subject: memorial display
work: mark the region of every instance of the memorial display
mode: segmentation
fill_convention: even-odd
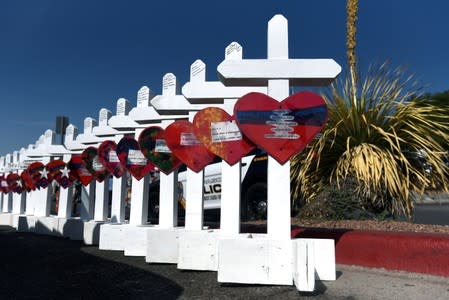
[[[234,108],[234,112],[237,124],[246,137],[259,147],[264,150],[281,164],[283,164],[293,156],[301,152],[313,139],[321,130],[326,123],[327,119],[327,108],[324,99],[316,93],[305,91],[291,95],[280,102],[264,94],[258,93],[250,93],[240,98],[237,102]]]
[[[101,183],[102,182],[108,177],[110,173],[109,172],[105,166],[99,161],[98,153],[98,149],[94,147],[88,147],[81,153],[81,158],[83,161],[87,170],[94,176],[95,180]]]
[[[59,160],[54,160],[50,162],[46,165],[46,169],[48,170],[49,176],[51,180],[55,180],[58,184],[59,185],[64,188],[67,188],[73,185],[73,183],[76,178],[75,178],[69,174],[69,170],[66,163],[64,161],[57,159]]]
[[[195,116],[193,122],[195,136],[197,137],[198,141],[202,144],[211,152],[225,160],[228,164],[233,165],[239,161],[252,150],[255,148],[255,145],[244,136],[237,125],[235,118],[222,109],[211,107],[199,111]]]
[[[67,128],[65,145],[54,145],[54,134],[50,129],[36,143],[35,148],[23,153],[28,167],[16,156],[14,162],[9,158],[1,166],[0,191],[11,198],[10,192],[23,194],[23,198],[16,197],[18,215],[24,212],[22,203],[26,195],[32,218],[22,217],[27,221],[32,220],[46,232],[63,232],[69,221],[77,224],[76,235],[93,244],[103,225],[108,249],[124,250],[126,255],[147,255],[147,261],[177,263],[180,269],[217,271],[219,282],[270,284],[296,284],[299,290],[309,291],[314,289],[315,273],[322,279],[335,280],[335,256],[333,240],[291,239],[290,198],[290,158],[304,150],[326,124],[328,117],[326,103],[320,95],[307,91],[289,94],[292,85],[327,85],[336,77],[342,68],[331,59],[289,59],[287,21],[282,15],[275,15],[268,24],[268,56],[262,59],[243,59],[241,46],[233,41],[225,50],[225,59],[217,68],[220,81],[206,81],[205,64],[197,59],[190,67],[190,81],[183,88],[183,95],[179,94],[176,77],[171,73],[164,74],[162,94],[155,96],[146,85],[139,90],[137,108],[130,109],[128,100],[119,98],[116,117],[106,107],[100,110],[99,127],[91,117],[84,120],[84,133],[79,135],[73,124]],[[264,200],[259,196],[245,197],[244,205],[248,206],[248,202],[265,204],[267,215],[267,234],[240,235],[241,198],[242,182],[249,167],[242,169],[242,159],[257,148],[268,154]],[[219,230],[205,230],[203,218],[205,195],[217,190],[223,195],[221,199],[215,198],[221,217]],[[71,187],[77,181],[82,184],[80,220],[69,220],[73,193]],[[62,186],[60,219],[50,216],[50,184]],[[127,224],[124,215],[128,186],[126,172],[133,176],[130,193],[132,207]],[[206,167],[222,175],[219,182],[208,182],[209,189],[204,189]],[[185,227],[177,227],[178,201],[185,204]],[[178,168],[184,163],[187,168],[181,181],[178,177]],[[148,207],[159,218],[157,226],[153,222]],[[5,201],[2,212],[10,214],[10,203]],[[150,171],[161,171],[160,178],[148,176]],[[159,203],[148,203],[152,201],[159,196]],[[111,213],[108,221],[108,210],[111,202]],[[220,165],[208,166],[219,160]]]
[[[144,129],[140,134],[138,140],[140,147],[141,151],[146,158],[150,161],[161,171],[166,174],[168,174],[179,167],[182,163],[178,158],[171,150],[167,145],[165,138],[166,136],[164,129],[158,126],[151,126]]]
[[[85,164],[81,156],[82,155],[72,155],[71,158],[67,164],[67,165],[69,169],[69,175],[77,179],[82,185],[86,186],[94,179],[94,175],[87,169]]]
[[[113,175],[117,178],[120,178],[124,174],[125,170],[116,153],[117,145],[114,141],[107,140],[102,142],[98,148],[98,159],[101,164]]]
[[[141,151],[139,144],[135,139],[131,137],[126,136],[121,139],[117,145],[116,153],[122,165],[132,176],[138,180],[140,180],[147,174],[151,171],[154,170],[155,166],[152,162],[145,157]]]
[[[184,163],[188,168],[196,172],[198,172],[213,161],[215,155],[209,151],[207,149],[197,138],[194,133],[194,126],[190,121],[179,120],[169,125],[166,129],[165,139],[168,147],[178,159]]]

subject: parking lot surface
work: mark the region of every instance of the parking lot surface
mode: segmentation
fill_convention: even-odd
[[[176,299],[449,299],[449,278],[399,272],[388,272],[383,270],[369,269],[351,266],[337,265],[337,280],[332,282],[317,282],[315,293],[300,293],[292,286],[235,285],[218,283],[215,272],[182,271],[177,269],[175,265],[161,264],[146,264],[143,257],[125,257],[121,251],[101,251],[95,246],[85,246],[82,242],[28,233],[19,233],[10,227],[0,226],[0,299]]]

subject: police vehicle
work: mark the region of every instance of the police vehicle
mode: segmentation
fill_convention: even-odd
[[[267,155],[257,150],[247,156],[242,158],[241,175],[242,180],[241,189],[241,199],[240,208],[242,220],[266,219],[267,209]],[[221,203],[221,174],[222,164],[220,160],[216,160],[215,162],[207,166],[204,170],[205,175],[203,188],[204,198],[204,216],[205,220],[218,220]],[[150,185],[149,210],[149,215],[153,218],[158,215],[159,209],[159,180],[154,180]],[[183,216],[185,211],[186,171],[181,169],[178,175],[178,215]]]

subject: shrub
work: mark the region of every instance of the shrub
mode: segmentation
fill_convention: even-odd
[[[292,183],[294,199],[302,199],[296,201],[311,202],[325,185],[334,184],[339,189],[343,181],[350,179],[356,182],[354,193],[371,211],[378,212],[388,211],[394,214],[404,214],[410,217],[413,205],[412,195],[422,195],[427,188],[439,188],[447,190],[448,182],[448,169],[444,162],[445,150],[449,137],[448,129],[449,113],[448,108],[435,106],[428,102],[422,100],[410,77],[406,77],[402,70],[389,68],[389,64],[384,64],[369,73],[358,88],[356,97],[351,96],[351,84],[349,78],[335,82],[323,95],[327,103],[329,114],[329,121],[322,133],[305,151],[292,159]],[[431,172],[423,167],[422,160],[416,159],[424,154],[426,164],[431,168]],[[292,203],[296,208],[300,203]]]

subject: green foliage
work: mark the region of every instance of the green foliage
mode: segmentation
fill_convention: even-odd
[[[440,107],[449,107],[449,90],[445,90],[447,91],[432,94],[428,94],[424,95],[424,97],[417,99],[419,100],[425,102],[423,103],[427,103]]]
[[[358,88],[357,99],[352,99],[351,78],[335,82],[324,95],[329,111],[329,122],[318,139],[303,153],[292,159],[292,184],[295,199],[302,199],[306,202],[313,201],[324,186],[334,184],[339,188],[346,180],[352,180],[357,184],[353,192],[365,208],[376,213],[388,211],[394,214],[404,214],[410,217],[412,210],[412,195],[420,195],[428,188],[448,188],[448,170],[444,163],[445,145],[449,139],[447,124],[449,120],[449,108],[436,106],[424,101],[415,101],[418,93],[411,83],[411,78],[399,69],[390,69],[386,63],[368,74]],[[421,162],[416,159],[418,150],[425,154],[426,163],[433,169],[431,173],[426,172]]]

